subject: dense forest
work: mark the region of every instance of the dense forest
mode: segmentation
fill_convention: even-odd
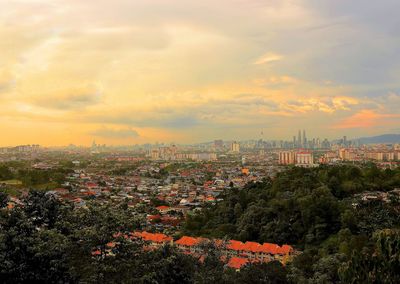
[[[223,201],[209,206],[199,213],[188,217],[184,230],[185,234],[212,237],[226,237],[245,241],[249,240],[293,245],[302,252],[286,269],[289,279],[296,283],[335,283],[342,279],[344,283],[352,282],[359,283],[382,283],[378,277],[384,277],[380,267],[375,267],[391,260],[379,254],[377,250],[382,249],[382,239],[388,238],[394,241],[389,250],[394,259],[390,264],[387,273],[395,273],[397,278],[385,283],[399,283],[400,265],[400,246],[397,230],[400,226],[400,207],[399,196],[391,190],[400,187],[400,170],[381,170],[372,164],[362,168],[352,166],[322,167],[311,169],[293,167],[279,174],[274,180],[268,179],[261,183],[249,184],[242,190],[232,188],[223,194]],[[378,199],[366,200],[362,197],[370,192],[384,194],[384,200]],[[382,262],[377,261],[382,256]]]
[[[40,191],[33,190],[21,198],[23,206],[7,207],[8,195],[0,192],[0,278],[3,283],[219,283],[400,283],[400,227],[399,199],[393,189],[400,187],[400,170],[380,170],[373,165],[361,169],[353,166],[321,167],[313,169],[291,168],[279,174],[276,178],[259,183],[253,183],[240,190],[232,188],[223,193],[223,201],[207,207],[195,215],[189,215],[182,232],[190,235],[290,244],[302,252],[285,266],[277,262],[248,265],[237,272],[221,262],[218,250],[212,247],[208,248],[206,257],[200,261],[191,256],[179,253],[174,247],[167,246],[151,251],[143,251],[141,242],[132,242],[122,237],[126,233],[141,229],[142,218],[129,208],[90,204],[84,208],[76,208],[71,204],[57,200],[53,195]],[[363,200],[363,196],[369,191],[384,193],[384,199]],[[107,253],[107,244],[112,241],[116,243],[111,257]],[[122,232],[121,237],[116,237],[115,232]],[[100,252],[93,256],[93,250]]]
[[[60,186],[65,180],[66,175],[72,172],[73,165],[65,164],[67,165],[61,165],[57,168],[44,170],[36,169],[31,168],[30,166],[22,162],[9,162],[0,164],[0,183],[9,181],[10,180],[15,180],[20,181],[23,186],[28,187],[36,187],[40,186],[45,190],[48,185],[55,186]]]
[[[286,283],[286,271],[279,261],[249,266],[238,272],[226,267],[220,260],[221,256],[215,248],[209,247],[207,256],[201,261],[191,256],[179,253],[174,247],[165,246],[157,250],[145,251],[141,243],[129,241],[122,236],[127,233],[140,229],[141,219],[123,205],[120,208],[88,204],[87,208],[75,208],[70,204],[63,203],[43,191],[32,190],[22,200],[24,206],[17,206],[12,209],[7,209],[8,196],[0,192],[0,275],[1,283]],[[107,251],[109,242],[113,242],[117,245],[112,249],[112,256]],[[116,236],[114,232],[121,232],[121,236]],[[101,254],[92,255],[94,250]]]

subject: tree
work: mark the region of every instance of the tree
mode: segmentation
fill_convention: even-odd
[[[46,192],[34,190],[30,190],[27,196],[23,200],[24,205],[23,209],[25,212],[31,219],[34,225],[39,226],[46,226],[49,228],[53,228],[59,217],[61,212],[61,203],[56,199],[54,195],[48,194]]]
[[[254,264],[248,265],[241,269],[239,273],[234,277],[236,278],[232,283],[254,284],[263,283],[277,284],[281,284],[288,283],[286,276],[286,271],[280,262],[276,261],[271,261],[273,262]]]
[[[360,251],[355,251],[349,261],[342,265],[339,271],[340,279],[345,283],[400,283],[400,232],[397,230],[388,230],[377,231],[374,235],[375,245],[371,248],[365,248]]]
[[[8,166],[4,165],[0,165],[0,181],[4,180],[8,180],[13,178],[14,176],[12,172]]]
[[[0,192],[0,208],[3,208],[7,206],[9,199],[8,195],[6,193],[2,192]]]

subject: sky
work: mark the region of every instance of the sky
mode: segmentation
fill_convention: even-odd
[[[400,0],[367,1],[361,0],[217,0],[0,0],[0,146],[35,143],[47,146],[75,144],[90,145],[94,139],[99,143],[118,145],[161,142],[188,143],[210,141],[216,139],[235,140],[258,139],[290,139],[300,129],[306,129],[308,137],[337,138],[347,134],[348,138],[400,132],[400,16]]]

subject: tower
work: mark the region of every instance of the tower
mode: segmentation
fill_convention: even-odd
[[[231,152],[235,153],[239,153],[240,151],[240,144],[238,142],[234,141],[231,145]]]
[[[304,129],[303,130],[303,144],[302,142],[303,146],[303,147],[307,147],[307,142],[306,133]]]
[[[301,130],[299,130],[298,133],[298,141],[297,139],[298,143],[298,147],[302,147],[302,143]]]

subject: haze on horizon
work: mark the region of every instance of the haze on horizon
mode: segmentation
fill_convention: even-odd
[[[184,143],[206,141],[216,139],[257,139],[263,130],[265,138],[289,139],[300,129],[306,129],[309,137],[316,136],[334,138],[344,135],[354,137],[399,132],[400,112],[400,19],[398,15],[400,0],[367,1],[363,0],[222,0],[218,1],[150,0],[0,0],[0,145],[35,143],[45,145],[90,144],[94,138],[100,143],[119,144],[174,141]]]

